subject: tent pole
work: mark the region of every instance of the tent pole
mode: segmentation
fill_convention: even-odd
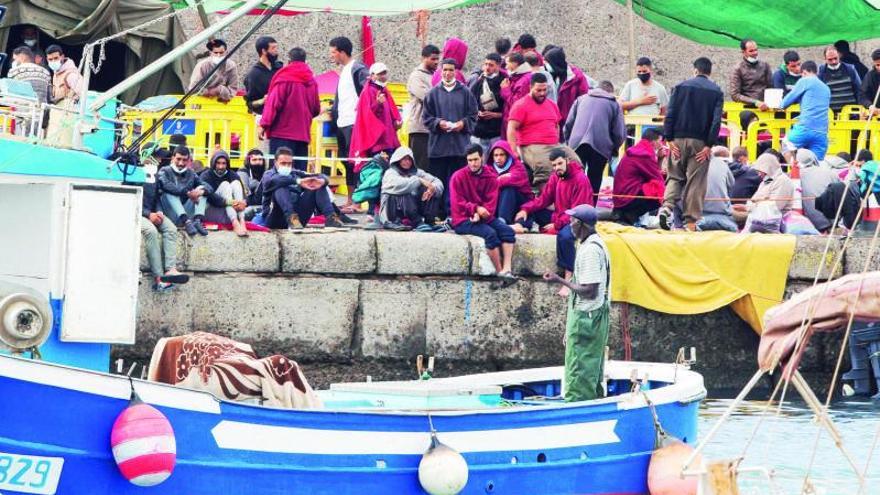
[[[203,29],[207,30],[211,24],[206,11],[202,2],[197,5],[197,12],[203,27]],[[213,35],[208,39],[213,41]]]
[[[627,0],[628,28],[628,44],[629,66],[627,70],[627,80],[635,76],[636,53],[635,40],[635,17],[633,0]]]

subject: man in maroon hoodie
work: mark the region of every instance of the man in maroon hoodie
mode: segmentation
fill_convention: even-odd
[[[496,215],[508,225],[513,225],[515,216],[523,204],[535,198],[531,187],[527,171],[523,163],[516,157],[507,141],[501,140],[495,143],[490,150],[488,155],[489,159],[487,166],[493,168],[497,175],[499,189]]]
[[[660,134],[656,129],[646,129],[642,135],[642,139],[635,145],[627,149],[615,172],[613,193],[614,213],[617,218],[626,224],[634,224],[643,214],[656,210],[660,207],[663,195],[664,181],[658,161],[657,153],[661,147]],[[635,198],[631,196],[652,196],[652,198]]]
[[[497,176],[493,168],[485,166],[483,162],[483,149],[480,145],[472,144],[466,149],[467,166],[456,171],[452,176],[449,183],[452,225],[458,235],[475,235],[484,239],[487,253],[494,266],[497,275],[506,283],[516,282],[516,278],[511,272],[512,260],[516,238],[514,230],[495,215],[498,197],[498,187]]]
[[[402,126],[402,119],[393,97],[387,88],[388,74],[387,66],[382,62],[373,64],[370,68],[370,78],[359,96],[355,121],[349,151],[351,159],[370,158],[377,153],[385,152],[391,155],[401,145],[397,136],[397,130]],[[355,161],[354,171],[359,173],[366,161]]]
[[[306,53],[304,49],[298,47],[289,50],[290,63],[278,71],[271,80],[258,130],[260,139],[270,139],[270,153],[274,155],[277,148],[284,147],[292,149],[296,157],[307,157],[311,133],[311,122],[321,111],[317,83],[309,66],[305,63]],[[307,160],[301,158],[294,160],[294,169],[306,171]]]
[[[566,279],[569,279],[574,268],[575,252],[575,240],[571,229],[569,215],[565,212],[581,204],[593,204],[593,192],[590,183],[579,162],[570,159],[565,149],[560,146],[551,150],[549,156],[553,173],[539,196],[523,205],[515,217],[518,224],[515,228],[518,233],[523,233],[531,220],[539,224],[542,231],[549,234],[557,233],[557,265],[565,271]],[[555,207],[552,213],[548,208],[551,204]],[[563,289],[564,295],[568,292]]]

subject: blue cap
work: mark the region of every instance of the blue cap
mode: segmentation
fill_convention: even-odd
[[[591,225],[595,225],[598,220],[598,212],[593,206],[586,204],[582,204],[565,211],[566,214],[577,219],[586,224]]]

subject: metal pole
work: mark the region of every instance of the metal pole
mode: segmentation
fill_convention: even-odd
[[[197,6],[198,15],[203,26],[203,29],[207,30],[210,26],[210,22],[208,18],[207,13],[205,10],[203,3],[199,3]],[[212,37],[208,39],[213,39],[213,35]]]
[[[627,79],[635,77],[636,52],[635,41],[635,15],[633,3],[633,0],[627,0],[627,9],[629,29],[628,49],[629,61],[628,75]]]
[[[86,44],[84,48],[85,53],[83,61],[83,80],[82,85],[83,91],[79,102],[80,110],[74,121],[75,123],[72,139],[72,147],[75,149],[83,149],[84,136],[85,132],[81,127],[85,125],[85,120],[88,109],[88,93],[90,78],[92,72],[91,67],[94,49],[94,45],[90,44]]]
[[[94,113],[109,101],[131,88],[139,84],[146,79],[194,48],[202,44],[218,32],[247,14],[251,10],[260,6],[264,0],[249,0],[241,6],[223,17],[220,21],[194,36],[179,46],[137,72],[107,91],[97,99],[88,109]]]

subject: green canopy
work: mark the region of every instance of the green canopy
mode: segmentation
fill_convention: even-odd
[[[490,0],[345,0],[289,0],[282,9],[287,12],[328,12],[341,14],[356,15],[378,16],[402,14],[422,10],[438,10],[484,3]],[[211,12],[230,10],[242,4],[242,0],[206,0],[202,3],[206,11]],[[166,0],[177,8],[183,8],[194,3],[196,0]],[[277,1],[267,0],[264,4],[265,8],[271,7]]]
[[[850,41],[880,38],[880,0],[633,0],[633,8],[637,15],[666,30],[702,44],[727,46],[737,46],[742,38],[754,38],[761,47],[784,48],[833,44],[837,39]],[[614,0],[626,6],[627,0]]]

